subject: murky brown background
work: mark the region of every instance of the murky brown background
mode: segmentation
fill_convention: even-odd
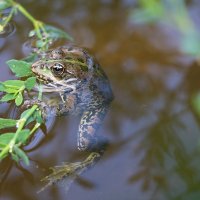
[[[28,146],[32,166],[22,168],[18,166],[8,159],[1,163],[0,168],[1,177],[0,192],[0,200],[40,200],[45,199],[52,200],[56,199],[63,200],[163,200],[200,200],[200,125],[199,117],[191,104],[191,98],[198,92],[200,84],[200,68],[193,63],[193,58],[182,54],[178,49],[179,34],[173,29],[162,24],[158,26],[139,26],[132,23],[129,17],[130,11],[134,8],[135,2],[130,0],[104,0],[88,1],[74,0],[62,1],[44,0],[38,1],[26,0],[20,1],[34,16],[43,21],[63,29],[73,36],[77,44],[90,48],[96,56],[109,77],[115,95],[115,99],[103,126],[99,131],[108,137],[111,143],[102,160],[93,168],[83,174],[77,181],[73,182],[68,191],[64,187],[56,185],[50,187],[40,194],[35,193],[42,187],[40,179],[49,173],[49,167],[60,164],[64,161],[78,161],[84,159],[86,155],[76,150],[76,135],[79,119],[75,117],[65,117],[57,119],[51,130],[40,145],[33,148]],[[26,48],[22,49],[23,44],[27,39],[27,35],[32,26],[19,14],[15,19],[16,31],[13,35],[7,38],[0,38],[0,56],[1,66],[0,81],[14,78],[4,62],[12,58],[19,59],[25,56]],[[11,111],[9,104],[1,104],[0,109],[0,117],[15,116],[15,112]],[[191,1],[191,12],[198,23],[200,4],[196,1]]]

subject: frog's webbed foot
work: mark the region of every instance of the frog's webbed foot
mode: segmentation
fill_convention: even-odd
[[[50,168],[54,171],[49,175],[47,176],[43,179],[41,181],[47,182],[45,186],[38,191],[38,192],[42,192],[43,191],[48,187],[54,184],[61,184],[64,186],[69,187],[70,185],[76,177],[86,170],[91,167],[99,160],[101,156],[100,154],[96,152],[92,152],[85,160],[81,162],[69,163],[64,163],[63,165],[57,166]]]

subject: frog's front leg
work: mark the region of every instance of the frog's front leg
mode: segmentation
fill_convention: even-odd
[[[98,131],[99,128],[103,121],[108,109],[106,106],[102,105],[103,106],[97,106],[99,107],[90,110],[86,110],[83,114],[81,118],[81,119],[78,132],[78,149],[82,151],[96,152],[101,154],[104,152],[107,142],[104,137],[99,134]]]
[[[62,101],[58,99],[59,100],[51,99],[43,99],[42,101],[37,99],[33,99],[25,100],[24,105],[23,103],[22,109],[30,107],[33,105],[38,105],[38,106],[42,112],[42,115],[44,119],[48,119],[46,118],[54,116],[59,116],[66,115],[74,111],[75,97],[70,95],[66,100],[66,102],[62,102]]]

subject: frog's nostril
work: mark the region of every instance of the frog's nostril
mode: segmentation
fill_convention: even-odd
[[[41,63],[40,68],[43,69],[44,67],[43,63],[42,65]]]
[[[33,64],[31,67],[32,71],[36,69],[38,66],[39,65]]]

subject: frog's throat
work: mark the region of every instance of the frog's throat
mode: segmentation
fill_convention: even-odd
[[[65,81],[60,80],[62,81],[60,81],[47,83],[44,81],[40,81],[40,79],[38,79],[42,84],[42,91],[45,92],[64,92],[69,91],[69,93],[75,92],[77,88],[79,85],[79,83],[76,78],[72,78]],[[36,86],[36,90],[38,90],[37,88]]]

